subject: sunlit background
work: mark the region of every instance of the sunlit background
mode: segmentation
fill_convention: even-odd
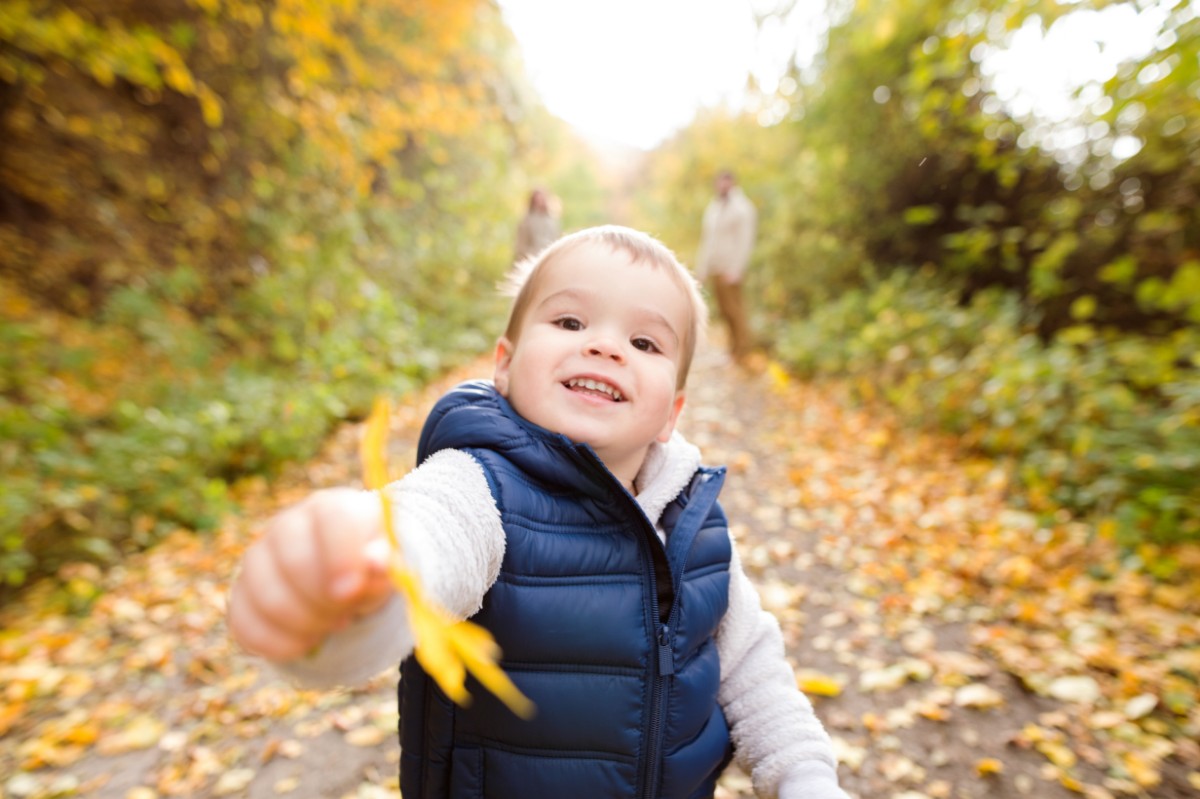
[[[756,110],[763,125],[780,121],[787,113],[786,102],[764,103],[758,96],[787,93],[789,65],[810,71],[832,16],[825,3],[803,0],[792,2],[753,2],[749,0],[586,0],[554,4],[539,0],[499,0],[506,21],[515,34],[531,78],[549,109],[593,141],[649,150],[689,123],[699,108],[719,106]],[[1122,62],[1142,57],[1153,48],[1171,4],[1160,1],[1139,9],[1125,2],[1096,11],[1083,8],[1047,28],[1035,19],[975,55],[996,96],[1015,115],[1052,123],[1072,120],[1097,92],[1074,97],[1075,90],[1109,80]],[[984,17],[979,14],[949,24],[948,30],[984,25]]]
[[[121,784],[120,797],[286,794],[255,771],[319,762],[299,753],[292,698],[230,699],[245,686],[218,625],[223,593],[252,514],[317,486],[357,480],[353,458],[330,457],[381,394],[397,398],[399,426],[420,427],[414,395],[459,368],[482,377],[507,307],[495,290],[516,258],[518,223],[545,193],[551,234],[614,221],[650,232],[693,265],[716,174],[730,168],[759,216],[744,292],[756,349],[746,371],[726,370],[706,385],[776,410],[741,426],[697,391],[685,410],[733,439],[730,484],[762,475],[764,502],[740,521],[764,536],[744,562],[789,570],[766,595],[783,610],[792,656],[823,658],[829,672],[806,675],[843,740],[847,782],[856,796],[1194,799],[1200,789],[1200,101],[1200,9],[1194,0],[343,0],[6,0],[0,3],[0,611],[10,610],[0,627],[0,795],[18,797],[117,796],[120,753],[148,764],[146,785]],[[393,744],[394,719],[350,708],[341,694],[326,729],[373,718],[364,741]],[[929,741],[956,741],[948,717],[977,740],[948,754]],[[273,723],[270,765],[248,743]],[[829,593],[793,577],[811,564],[826,576]],[[117,773],[106,793],[81,763]],[[354,796],[393,797],[376,783]]]
[[[0,539],[0,578],[14,586],[80,552],[103,561],[178,524],[203,527],[218,518],[236,481],[309,455],[333,423],[360,415],[381,387],[399,391],[489,347],[502,304],[491,290],[515,256],[515,231],[536,187],[550,196],[559,231],[613,221],[651,231],[691,264],[715,173],[731,167],[759,213],[759,229],[747,289],[760,348],[801,376],[849,379],[863,398],[885,398],[920,423],[962,434],[983,453],[1015,459],[1031,505],[1054,503],[1117,530],[1123,541],[1179,542],[1200,536],[1197,338],[1200,327],[1200,68],[1196,4],[1166,0],[1016,4],[983,0],[615,0],[553,3],[530,0],[362,0],[348,4],[243,0],[102,0],[86,6],[51,0],[0,6],[0,331],[6,344],[0,410],[15,443],[0,451],[0,473],[12,497]]]

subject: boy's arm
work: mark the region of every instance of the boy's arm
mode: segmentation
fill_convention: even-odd
[[[387,487],[395,515],[395,525],[405,560],[418,574],[427,596],[457,618],[467,618],[481,608],[483,596],[496,580],[503,556],[505,540],[499,514],[481,465],[469,455],[457,450],[444,450],[427,459],[421,466]],[[402,661],[413,649],[405,601],[397,594],[380,610],[326,639],[315,654],[278,665],[281,672],[309,688],[359,684]]]
[[[837,786],[836,761],[829,736],[815,714],[809,700],[797,687],[794,673],[784,656],[783,638],[776,618],[762,609],[757,592],[744,572],[735,549],[730,567],[729,607],[718,631],[717,642],[721,663],[721,681],[718,697],[730,725],[738,766],[751,776],[758,797],[799,796],[826,799],[845,798],[845,794]]]

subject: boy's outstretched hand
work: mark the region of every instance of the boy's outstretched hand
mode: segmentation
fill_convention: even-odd
[[[376,493],[345,489],[317,491],[302,502],[275,515],[268,521],[264,535],[246,551],[229,599],[228,624],[235,641],[246,650],[274,661],[290,661],[311,651],[331,633],[346,627],[351,621],[381,608],[393,591],[385,570],[387,551],[380,501]]]

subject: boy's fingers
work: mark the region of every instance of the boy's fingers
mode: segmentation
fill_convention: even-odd
[[[324,573],[321,582],[329,598],[339,604],[352,603],[364,584],[368,567],[363,552],[364,544],[371,539],[379,536],[382,526],[380,500],[374,493],[347,489],[332,489],[313,496],[310,510]]]
[[[320,561],[322,554],[312,516],[301,506],[296,506],[280,513],[269,523],[263,539],[264,545],[269,548],[278,570],[296,592],[305,598],[310,606],[321,608],[329,603],[323,584],[324,570]]]
[[[252,606],[257,616],[267,623],[273,624],[284,632],[304,636],[324,633],[334,624],[334,609],[317,606],[296,590],[283,573],[272,549],[268,542],[264,541],[251,547],[246,553],[238,583],[244,590],[242,600]]]
[[[391,554],[389,545],[382,539],[373,539],[363,547],[363,557],[360,570],[351,574],[342,576],[333,586],[334,594],[353,606],[356,615],[363,615],[377,609],[393,591],[387,568]]]
[[[357,600],[367,578],[365,570],[367,564],[363,563],[363,569],[334,576],[330,589],[331,594],[334,599],[340,602],[349,604]]]
[[[232,589],[235,594],[243,594],[237,600],[231,601],[228,619],[230,632],[236,642],[247,651],[274,661],[284,661],[296,658],[310,650],[322,637],[310,635],[298,636],[264,619],[252,602],[245,596],[246,586],[240,582]]]

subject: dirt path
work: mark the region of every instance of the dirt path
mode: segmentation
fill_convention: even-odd
[[[971,653],[967,619],[983,617],[980,609],[960,608],[942,617],[916,612],[880,579],[890,568],[908,568],[879,545],[879,529],[896,521],[882,518],[879,506],[903,490],[917,509],[957,496],[953,484],[963,466],[952,451],[941,451],[938,459],[904,465],[893,462],[894,420],[871,418],[838,405],[833,398],[765,371],[723,380],[710,355],[708,369],[694,389],[687,433],[712,461],[732,465],[723,498],[746,564],[767,605],[781,620],[790,657],[804,683],[838,695],[824,697],[810,689],[817,711],[836,741],[843,787],[855,797],[1035,797],[1049,799],[1078,795],[1038,774],[1047,760],[1035,752],[1014,750],[1009,741],[1048,707],[1017,688],[1012,677]],[[988,686],[1004,697],[1004,713],[955,707],[954,687],[970,683]],[[729,797],[752,797],[745,778],[736,773],[725,781]],[[982,777],[975,764],[990,758],[1005,765],[1002,774]]]
[[[1005,548],[1011,531],[1038,537],[1029,518],[1005,506],[1003,471],[959,453],[950,441],[900,431],[889,417],[848,410],[814,388],[789,383],[774,369],[734,370],[714,351],[699,356],[682,430],[705,451],[706,461],[731,465],[723,500],[748,569],[783,625],[789,653],[838,746],[843,783],[852,796],[903,799],[1113,796],[1102,775],[1114,756],[1092,730],[1103,701],[1057,689],[1064,702],[1029,691],[1030,675],[1044,669],[1048,681],[1076,671],[1054,661],[1055,637],[1041,651],[1024,635],[1005,638],[1010,613],[993,592],[978,600],[973,580],[986,570],[1023,575],[1022,587],[1038,585]],[[224,595],[236,557],[269,511],[319,486],[358,483],[357,428],[348,426],[333,437],[322,457],[273,484],[244,486],[248,512],[205,541],[182,534],[104,577],[82,568],[67,590],[40,589],[5,611],[0,646],[0,737],[0,798],[64,796],[129,799],[162,797],[396,797],[394,673],[358,691],[296,692],[228,644],[222,620]],[[1162,781],[1140,795],[1167,798],[1196,796],[1196,745],[1162,734],[1160,743],[1132,740]],[[408,466],[424,412],[446,385],[480,372],[480,365],[446,379],[399,410],[393,423],[392,464]],[[1174,628],[1183,645],[1196,640],[1192,606],[1183,601]],[[750,797],[747,779],[735,770],[724,777],[719,797]],[[1056,682],[1088,695],[1091,683]],[[961,546],[982,536],[995,545]]]

